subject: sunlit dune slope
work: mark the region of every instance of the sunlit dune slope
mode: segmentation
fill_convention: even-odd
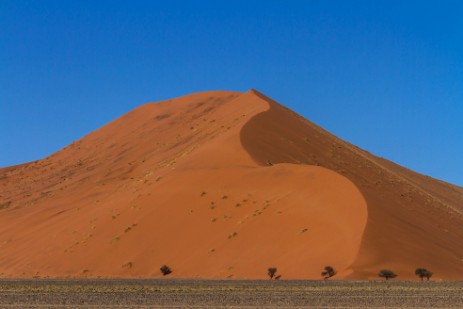
[[[172,277],[237,278],[267,278],[267,267],[276,267],[281,278],[319,278],[322,268],[329,264],[336,268],[339,279],[353,274],[352,264],[357,258],[368,214],[366,201],[356,185],[347,178],[332,170],[318,166],[287,163],[260,164],[248,147],[255,144],[252,140],[242,143],[247,134],[243,128],[253,124],[256,118],[271,110],[272,103],[255,91],[240,93],[220,91],[200,93],[158,103],[147,104],[140,107],[45,159],[0,170],[0,272],[7,277],[160,277],[159,267],[165,263],[173,269]],[[282,138],[268,141],[280,147]]]

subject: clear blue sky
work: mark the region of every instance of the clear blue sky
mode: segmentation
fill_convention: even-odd
[[[243,91],[255,88],[335,134],[373,153],[425,174],[463,186],[463,1],[271,1],[65,1],[40,1],[0,0],[0,167],[43,158],[143,103],[166,99],[200,91],[221,89]]]

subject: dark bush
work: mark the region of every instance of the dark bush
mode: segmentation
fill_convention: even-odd
[[[417,268],[415,271],[415,275],[417,275],[423,282],[423,278],[427,278],[427,280],[428,282],[431,276],[432,278],[433,273],[424,268]]]
[[[335,275],[337,273],[333,270],[335,269],[331,266],[325,266],[324,271],[320,274],[325,278],[323,279],[327,279]]]
[[[172,273],[172,270],[166,265],[162,265],[164,266],[160,267],[160,270],[164,277],[165,276],[169,274]]]
[[[391,278],[394,278],[398,276],[393,272],[390,270],[381,270],[378,274],[378,276],[386,279],[387,280]]]
[[[268,270],[268,276],[271,278],[269,279],[273,279],[277,271],[277,268],[273,267],[269,267]]]

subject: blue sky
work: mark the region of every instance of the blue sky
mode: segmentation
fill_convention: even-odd
[[[200,91],[220,89],[242,91],[255,88],[333,133],[375,154],[422,173],[463,186],[463,2],[459,1],[231,1],[38,1],[0,0],[0,166],[7,166],[45,157],[143,103],[162,100]]]

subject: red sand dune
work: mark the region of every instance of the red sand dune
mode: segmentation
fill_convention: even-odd
[[[252,90],[246,93],[220,91],[200,93],[162,102],[143,105],[45,159],[0,170],[0,272],[3,277],[161,277],[159,267],[165,263],[173,269],[172,277],[233,278],[267,278],[267,267],[275,266],[282,278],[320,279],[323,266],[332,265],[337,271],[336,278],[374,279],[379,269],[390,268],[403,279],[414,278],[414,268],[425,267],[433,271],[436,279],[463,279],[463,189],[413,172],[373,155],[337,138],[256,91]]]

